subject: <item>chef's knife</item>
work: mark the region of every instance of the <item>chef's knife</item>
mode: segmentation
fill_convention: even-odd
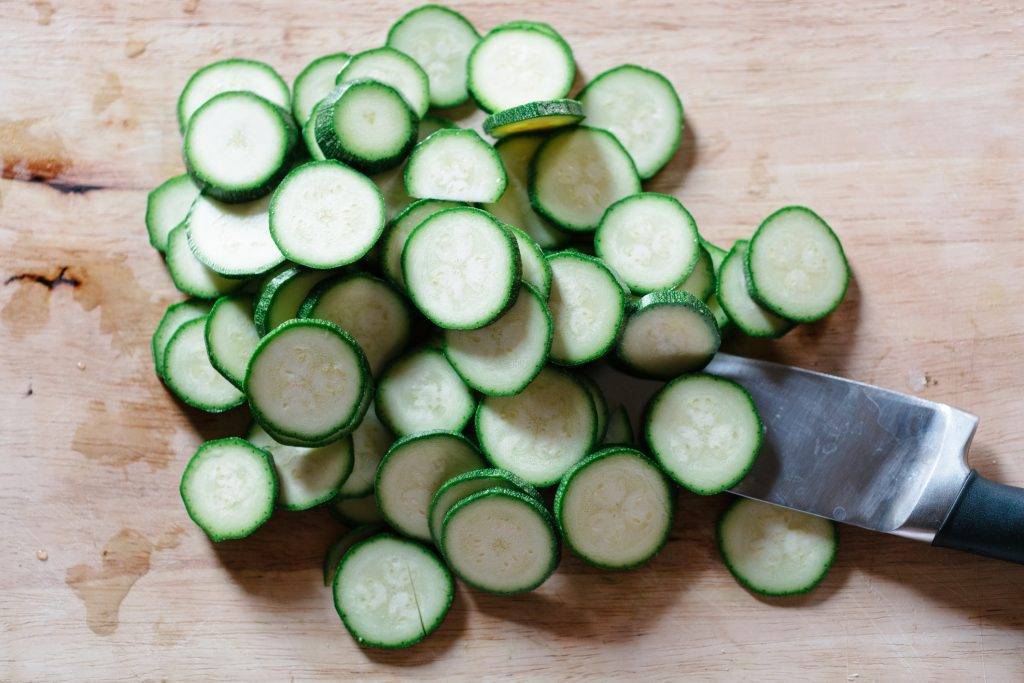
[[[979,421],[975,415],[942,404],[826,374],[719,353],[705,371],[737,381],[750,392],[766,427],[765,443],[751,471],[731,492],[861,527],[1024,564],[1024,489],[988,481],[966,465],[966,455]],[[594,370],[608,397],[626,404],[633,419],[638,419],[649,396],[662,384],[636,379],[604,366]]]

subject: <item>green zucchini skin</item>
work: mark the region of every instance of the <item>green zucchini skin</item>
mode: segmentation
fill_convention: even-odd
[[[721,333],[713,313],[704,302],[688,292],[682,291],[656,291],[645,295],[629,306],[629,313],[623,326],[616,349],[617,360],[634,376],[652,379],[667,380],[684,373],[694,373],[706,367],[713,359],[721,344]],[[637,364],[637,360],[629,357],[625,352],[621,342],[631,322],[647,313],[662,308],[682,308],[692,312],[704,323],[712,340],[710,349],[706,356],[690,365],[664,373],[647,370]]]
[[[297,124],[302,128],[311,117],[316,107],[316,102],[307,112],[303,107],[300,96],[300,91],[309,86],[307,81],[314,72],[322,68],[333,68],[337,66],[335,78],[352,55],[344,52],[329,54],[316,58],[306,65],[293,81],[292,92],[292,113]],[[334,83],[333,77],[330,82]]]
[[[773,312],[767,311],[768,316],[777,318],[778,322],[768,328],[758,328],[751,326],[734,306],[729,303],[728,297],[723,297],[723,283],[727,269],[733,267],[743,268],[743,277],[746,278],[745,257],[749,242],[745,240],[738,240],[723,260],[719,269],[719,276],[716,282],[716,298],[731,323],[745,335],[755,338],[777,339],[785,335],[795,327],[795,322],[776,316]],[[735,258],[739,263],[733,266]],[[749,284],[746,292],[749,296]]]
[[[502,137],[523,132],[532,132],[576,124],[585,117],[581,105],[574,99],[561,99],[526,103],[491,114],[483,123],[484,132],[495,137]],[[563,117],[567,120],[555,124],[543,125],[545,119],[551,117]]]
[[[184,301],[177,302],[168,306],[155,329],[151,339],[151,349],[155,372],[159,378],[163,379],[163,357],[167,344],[174,333],[180,326],[193,319],[204,317],[210,312],[210,302],[197,299],[189,299]]]
[[[164,350],[163,373],[164,382],[174,395],[185,404],[197,409],[216,414],[226,412],[239,406],[245,402],[245,395],[226,379],[222,381],[233,389],[232,398],[221,403],[212,403],[201,397],[197,397],[185,387],[181,383],[169,364],[176,344],[183,343],[186,335],[193,334],[193,328],[203,326],[199,333],[205,341],[205,334],[206,316],[188,321],[181,325],[170,338]],[[210,363],[217,380],[221,378],[218,371]],[[207,362],[210,362],[207,353]]]
[[[255,93],[283,108],[289,107],[290,95],[288,85],[272,67],[265,63],[257,60],[233,58],[211,63],[199,69],[191,75],[180,93],[176,106],[176,113],[180,132],[184,134],[186,130],[189,118],[185,113],[185,100],[190,89],[210,71],[225,68],[239,67],[259,70],[273,82],[275,92]]]
[[[251,314],[253,306],[252,297],[246,294],[234,294],[221,297],[215,301],[208,315],[204,334],[211,363],[216,370],[238,388],[242,388],[243,377],[234,372],[224,363],[222,358],[214,349],[212,343],[213,330],[212,326],[217,319],[217,315],[220,310],[234,302],[239,301],[246,305]]]
[[[147,196],[147,206],[145,216],[147,232],[151,246],[161,253],[166,252],[170,232],[184,221],[188,213],[188,206],[184,206],[184,211],[176,212],[173,224],[158,225],[160,216],[166,209],[161,206],[164,202],[173,201],[173,198],[179,196],[189,201],[189,205],[199,195],[199,188],[195,186],[189,175],[185,173],[169,178],[151,191]]]

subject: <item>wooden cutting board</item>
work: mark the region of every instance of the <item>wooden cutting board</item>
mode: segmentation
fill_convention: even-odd
[[[213,418],[184,408],[167,394],[151,371],[149,337],[165,306],[179,298],[145,237],[143,215],[147,190],[182,169],[173,104],[184,81],[197,66],[231,55],[266,59],[289,80],[315,55],[378,46],[406,2],[0,1],[0,286],[0,679],[257,679],[369,677],[464,678],[701,677],[777,679],[1024,679],[1024,568],[843,527],[837,564],[819,590],[803,598],[762,601],[736,586],[716,557],[711,527],[727,499],[682,496],[672,541],[650,565],[630,573],[603,573],[566,554],[559,572],[537,592],[514,598],[490,597],[462,588],[441,631],[412,650],[388,653],[361,651],[343,630],[319,577],[323,550],[341,529],[324,511],[279,515],[250,540],[213,547],[185,516],[176,491],[182,467],[201,439],[239,432],[246,417]],[[774,342],[731,341],[732,351],[832,372],[969,409],[982,417],[970,462],[988,477],[1024,485],[1024,190],[1024,11],[1018,3],[980,2],[690,2],[559,3],[463,2],[458,7],[481,29],[515,17],[548,21],[565,34],[586,78],[625,61],[664,71],[681,91],[688,115],[682,151],[649,187],[676,195],[693,211],[704,235],[721,245],[749,235],[762,217],[787,202],[807,203],[828,219],[842,237],[856,277],[846,301],[831,318]]]

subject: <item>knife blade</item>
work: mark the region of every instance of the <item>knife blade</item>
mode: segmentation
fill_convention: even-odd
[[[751,393],[765,426],[765,441],[752,469],[732,493],[868,529],[1024,563],[1024,490],[991,482],[976,475],[967,465],[966,456],[978,424],[978,417],[957,408],[835,376],[768,362],[719,353],[704,371],[736,381]],[[648,400],[664,383],[634,378],[606,365],[594,368],[594,376],[612,401],[622,401],[637,425]]]

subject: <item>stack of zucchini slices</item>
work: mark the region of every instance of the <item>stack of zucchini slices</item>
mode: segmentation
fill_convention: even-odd
[[[425,5],[398,19],[379,48],[320,56],[301,71],[290,89],[273,68],[256,60],[228,59],[202,68],[188,80],[176,107],[187,173],[168,180],[149,194],[146,222],[151,245],[165,255],[171,280],[188,299],[168,306],[152,337],[155,372],[184,404],[215,414],[245,405],[253,418],[246,435],[203,443],[184,469],[180,491],[188,515],[215,542],[255,533],[276,509],[303,510],[323,505],[351,529],[328,548],[323,575],[344,625],[362,646],[393,648],[417,643],[440,625],[454,598],[453,575],[478,590],[509,595],[539,588],[559,564],[563,546],[590,564],[613,571],[650,561],[670,536],[677,485],[701,496],[726,491],[751,469],[764,431],[750,394],[732,381],[702,373],[731,328],[753,337],[780,337],[798,323],[819,320],[840,304],[849,278],[843,250],[829,226],[808,208],[788,207],[769,215],[751,237],[723,250],[702,238],[695,218],[676,198],[642,188],[677,153],[684,113],[674,86],[658,72],[630,64],[606,70],[569,99],[576,73],[572,50],[554,27],[533,21],[508,21],[482,36],[461,14],[439,5]],[[750,590],[777,595],[808,590],[823,577],[837,546],[832,524],[745,500],[722,517],[718,541],[729,570]],[[636,376],[666,381],[649,402],[636,440],[633,417],[590,376],[595,363],[607,363]],[[487,113],[482,134],[434,114],[471,99]]]

